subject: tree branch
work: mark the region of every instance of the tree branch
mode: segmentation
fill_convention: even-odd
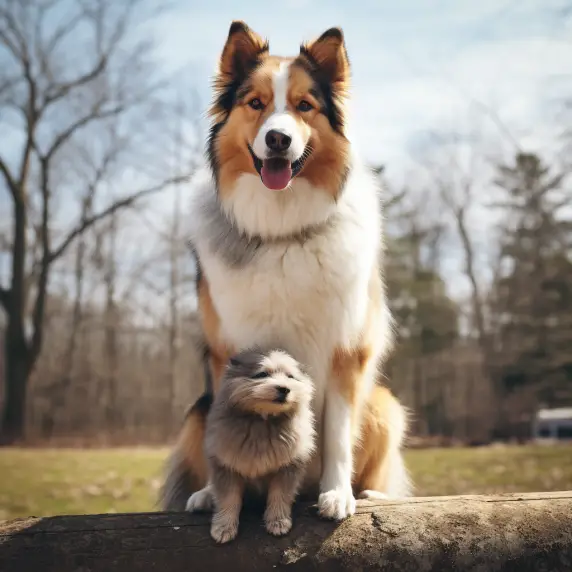
[[[14,200],[18,200],[19,196],[19,190],[14,179],[13,178],[7,166],[0,156],[0,173],[1,171],[5,180],[9,190]]]
[[[21,60],[22,55],[15,44],[13,43],[11,38],[7,35],[5,30],[0,29],[0,45],[4,45],[9,51],[16,60]],[[0,11],[0,16],[4,15]]]
[[[105,102],[103,101],[98,102],[92,109],[89,114],[83,116],[70,125],[55,138],[48,150],[43,156],[46,160],[50,160],[59,148],[63,145],[79,130],[92,122],[110,118],[119,115],[128,109],[146,100],[157,86],[152,86],[150,89],[127,101],[120,103],[113,107],[102,111],[101,108]]]
[[[36,108],[36,89],[34,81],[28,73],[27,79],[30,87],[29,106],[26,112],[26,140],[23,152],[21,163],[19,181],[19,188],[23,191],[28,174],[31,154],[33,149],[35,148],[35,139],[34,135],[39,117]]]
[[[58,100],[64,97],[73,89],[86,84],[95,79],[106,69],[107,63],[107,56],[105,53],[99,60],[94,68],[90,71],[75,79],[74,80],[61,85],[52,93],[47,93],[44,104],[44,109]]]
[[[74,17],[58,26],[56,26],[52,36],[48,41],[46,46],[42,40],[42,30],[44,26],[44,20],[46,13],[50,11],[59,0],[51,0],[40,7],[37,19],[34,45],[36,49],[36,57],[40,65],[41,73],[45,75],[51,82],[52,78],[49,59],[61,40],[78,25],[85,13],[85,9],[81,9]],[[46,91],[50,90],[48,85]]]
[[[137,201],[146,196],[153,194],[162,190],[169,185],[183,182],[188,180],[188,175],[171,178],[158,185],[145,189],[141,190],[115,202],[104,210],[81,221],[68,235],[56,249],[50,254],[49,259],[50,263],[61,257],[76,237],[82,234],[96,223],[106,218],[118,210],[130,206]]]
[[[103,50],[101,46],[96,46],[96,51],[99,53],[97,61],[91,70],[68,82],[66,82],[57,87],[53,86],[48,87],[44,108],[48,107],[52,103],[64,97],[72,90],[87,84],[95,79],[103,73],[106,69],[110,58],[124,36],[128,27],[129,19],[137,3],[137,0],[130,0],[124,12],[117,22],[109,40],[107,47]],[[84,8],[80,13],[73,18],[66,24],[61,26],[55,33],[51,40],[46,53],[49,55],[65,35],[74,28],[80,20],[88,15],[88,11]],[[103,20],[103,15],[100,10],[96,15],[92,15],[96,29],[97,43],[101,40],[99,31]],[[53,93],[49,92],[54,89]]]

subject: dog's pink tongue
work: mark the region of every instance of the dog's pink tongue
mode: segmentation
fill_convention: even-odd
[[[267,188],[274,190],[282,190],[286,188],[292,176],[292,170],[289,162],[285,161],[281,161],[278,165],[276,161],[268,160],[264,160],[261,172],[261,177],[264,184]]]

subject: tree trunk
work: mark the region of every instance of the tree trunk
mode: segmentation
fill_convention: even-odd
[[[275,539],[265,531],[260,513],[246,510],[242,512],[238,537],[228,545],[216,545],[210,536],[210,515],[193,515],[183,512],[62,516],[22,519],[0,524],[0,569],[15,572],[244,572],[412,572],[569,572],[572,568],[572,493],[562,492],[483,496],[417,498],[403,501],[358,501],[357,514],[340,523],[320,519],[312,505],[298,503],[294,510],[293,528],[287,536]]]
[[[112,214],[108,230],[109,236],[109,249],[107,265],[104,278],[106,291],[105,324],[105,350],[107,373],[107,395],[106,418],[107,430],[111,432],[117,429],[118,418],[117,413],[117,381],[119,365],[118,344],[118,331],[119,324],[116,297],[116,278],[117,274],[116,261],[116,243],[117,225],[116,215]]]
[[[6,335],[5,348],[5,396],[2,417],[2,429],[0,437],[0,444],[9,445],[14,443],[23,438],[25,426],[26,392],[32,365],[30,361],[31,357],[25,339],[12,331],[9,324]]]

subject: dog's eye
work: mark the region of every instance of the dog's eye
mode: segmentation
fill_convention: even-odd
[[[287,374],[287,377],[291,379],[295,379],[295,376],[292,374]]]
[[[256,98],[250,100],[248,104],[252,109],[256,110],[260,110],[264,108],[264,106],[260,99]]]
[[[252,379],[263,379],[269,377],[270,375],[268,371],[267,371],[264,370],[257,373],[252,376]]]
[[[307,112],[314,108],[313,107],[308,101],[304,100],[303,100],[298,104],[297,109],[302,112]]]

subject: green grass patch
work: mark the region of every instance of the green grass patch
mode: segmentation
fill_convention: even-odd
[[[0,449],[0,519],[32,515],[39,516],[62,514],[93,514],[115,512],[134,512],[155,510],[155,503],[161,479],[162,464],[167,454],[167,449],[128,448],[108,449]]]
[[[572,445],[549,445],[506,446],[499,445],[486,447],[411,450],[407,454],[407,463],[414,481],[417,496],[429,496],[471,494],[493,494],[511,492],[536,492],[572,490]]]
[[[157,509],[155,504],[160,483],[163,463],[168,451],[164,448],[64,449],[15,449],[0,449],[0,520],[18,517],[69,514],[151,511]],[[406,453],[407,463],[412,475],[418,496],[572,490],[572,445],[554,446],[498,446],[491,447],[412,450]]]

